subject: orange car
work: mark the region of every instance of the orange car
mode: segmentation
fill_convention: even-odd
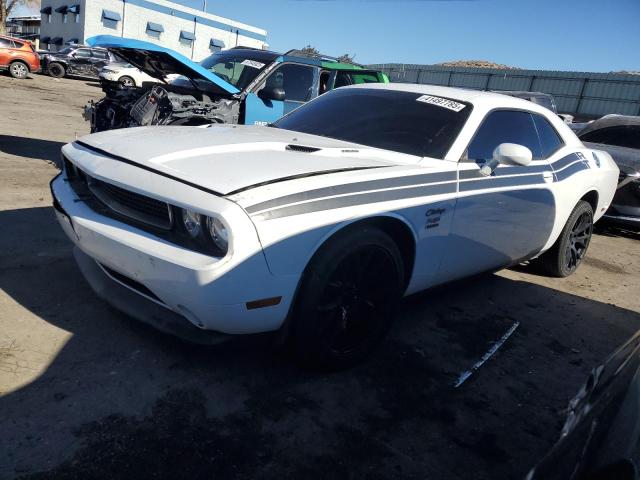
[[[29,72],[35,73],[40,71],[40,61],[38,55],[30,42],[16,38],[4,36],[0,36],[0,70],[9,70],[12,77],[22,79],[26,78]]]

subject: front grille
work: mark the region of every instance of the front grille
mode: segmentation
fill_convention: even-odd
[[[65,171],[72,187],[78,196],[84,200],[92,198],[96,200],[110,211],[118,215],[164,230],[170,230],[172,225],[172,212],[169,204],[131,191],[97,179],[90,176],[74,165],[65,157],[64,161]]]

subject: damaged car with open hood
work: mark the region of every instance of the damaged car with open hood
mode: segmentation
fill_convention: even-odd
[[[181,125],[232,124],[265,125],[274,121],[306,102],[332,89],[348,85],[368,83],[389,83],[385,74],[321,55],[310,55],[294,49],[284,54],[245,47],[236,47],[216,53],[197,63],[172,50],[147,42],[111,36],[97,36],[87,40],[90,45],[106,48],[161,83],[144,83],[139,86],[123,86],[117,82],[102,80],[101,84],[106,96],[96,103],[90,102],[85,108],[85,118],[91,121],[91,133],[120,128],[155,125]]]

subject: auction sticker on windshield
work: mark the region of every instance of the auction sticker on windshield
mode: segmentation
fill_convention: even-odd
[[[253,68],[260,69],[266,64],[257,61],[246,59],[240,63],[243,65]]]
[[[453,111],[458,112],[465,108],[464,104],[451,100],[445,98],[428,95],[423,95],[416,99],[417,101],[438,106],[446,108]]]

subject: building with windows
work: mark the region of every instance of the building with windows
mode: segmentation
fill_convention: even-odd
[[[267,32],[262,29],[164,0],[41,0],[41,11],[40,47],[54,51],[61,50],[65,45],[82,44],[90,37],[97,35],[111,35],[153,42],[174,50],[196,61],[201,60],[216,51],[237,46],[244,46],[262,49],[267,47],[266,38]]]
[[[6,34],[13,37],[26,39],[34,41],[39,37],[40,29],[40,18],[39,14],[34,16],[15,16],[8,19],[6,23]]]

